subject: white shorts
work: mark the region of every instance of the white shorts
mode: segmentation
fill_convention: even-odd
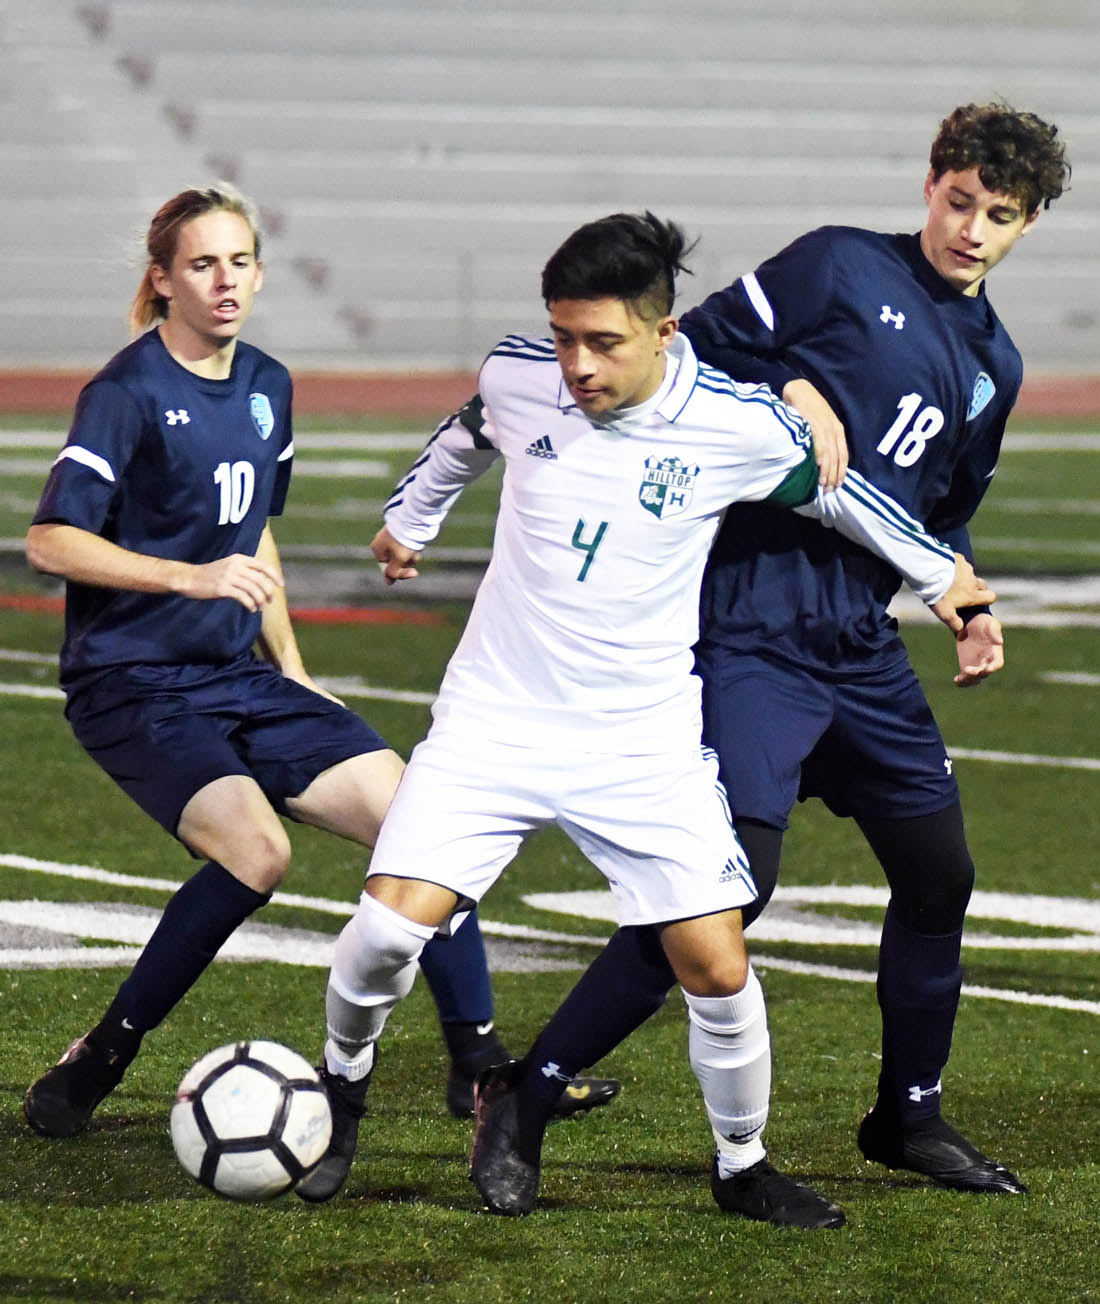
[[[428,880],[453,890],[466,910],[481,899],[535,830],[556,823],[608,879],[622,925],[650,924],[699,916],[749,904],[757,894],[744,853],[734,833],[714,754],[707,749],[639,756],[559,751],[500,743],[436,728],[415,748],[387,815],[371,860],[370,873]]]

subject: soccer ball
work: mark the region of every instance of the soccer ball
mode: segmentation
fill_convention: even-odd
[[[302,1179],[323,1156],[330,1141],[332,1122],[326,1090],[311,1065],[293,1050],[272,1041],[256,1040],[225,1045],[207,1053],[191,1067],[180,1082],[169,1127],[175,1152],[184,1169],[203,1185],[222,1196],[241,1201],[260,1201],[284,1192]]]

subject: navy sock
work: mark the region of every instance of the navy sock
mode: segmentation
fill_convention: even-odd
[[[524,1060],[517,1086],[522,1094],[552,1105],[573,1077],[608,1054],[661,1007],[675,979],[660,942],[657,930],[651,927],[626,927],[618,929],[543,1029]]]
[[[484,1068],[503,1063],[509,1059],[509,1053],[500,1040],[492,1024],[456,1022],[442,1023],[442,1033],[454,1068],[466,1078],[472,1078]]]
[[[472,911],[451,937],[434,936],[423,948],[419,963],[443,1023],[487,1024],[493,1022],[494,1002],[483,940],[476,911]]]
[[[893,908],[888,908],[881,941],[877,990],[883,1025],[883,1057],[879,1083],[879,1106],[906,1127],[939,1115],[941,1102],[941,1074],[948,1061],[955,1018],[962,984],[961,949],[962,929],[943,935],[920,935],[900,923]]]
[[[105,1016],[88,1036],[98,1045],[118,1052],[128,1061],[136,1054],[142,1035],[158,1025],[196,981],[234,930],[270,897],[246,886],[216,862],[208,862],[180,887],[168,903],[161,918],[129,976],[125,979]]]

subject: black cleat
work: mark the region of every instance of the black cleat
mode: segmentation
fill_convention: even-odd
[[[618,1080],[593,1077],[577,1076],[564,1089],[554,1105],[551,1117],[557,1119],[572,1117],[610,1103],[619,1093],[621,1085]],[[449,1112],[456,1118],[471,1118],[475,1117],[474,1086],[476,1074],[468,1077],[453,1065],[447,1081],[446,1101]]]
[[[24,1096],[23,1107],[28,1124],[37,1132],[48,1137],[70,1137],[86,1128],[95,1109],[121,1080],[127,1066],[115,1052],[102,1050],[82,1036],[70,1046],[59,1062],[29,1087]]]
[[[938,1184],[949,1189],[978,1193],[1027,1194],[1027,1187],[1004,1166],[986,1157],[939,1116],[903,1130],[873,1109],[864,1116],[858,1131],[858,1146],[866,1160],[883,1164],[888,1168],[909,1170],[929,1177]]]
[[[519,1153],[518,1096],[511,1084],[515,1061],[488,1069],[479,1074],[475,1084],[476,1122],[470,1157],[470,1176],[490,1212],[506,1216],[522,1216],[531,1213],[536,1203],[540,1177],[540,1163],[527,1161]]]
[[[328,1149],[315,1166],[294,1187],[296,1194],[306,1202],[319,1203],[332,1199],[343,1186],[349,1174],[357,1149],[359,1123],[366,1111],[366,1096],[378,1057],[376,1047],[374,1063],[364,1078],[356,1082],[329,1072],[325,1064],[319,1067],[318,1072],[328,1095],[332,1117],[332,1133]]]
[[[763,1159],[746,1170],[726,1178],[719,1177],[717,1157],[712,1168],[711,1188],[715,1201],[723,1211],[742,1215],[748,1218],[777,1225],[805,1228],[839,1228],[847,1222],[844,1213],[816,1192],[779,1172]]]

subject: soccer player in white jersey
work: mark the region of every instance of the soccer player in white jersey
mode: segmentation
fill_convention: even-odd
[[[415,577],[417,560],[463,487],[500,456],[507,464],[492,560],[440,690],[429,735],[415,750],[381,832],[359,907],[338,940],[328,987],[324,1074],[334,1109],[333,1146],[299,1190],[309,1200],[334,1196],[350,1169],[377,1040],[392,1008],[410,989],[421,948],[479,900],[534,830],[556,822],[608,878],[623,922],[660,924],[662,943],[682,987],[690,1016],[690,1055],[717,1143],[711,1188],[721,1208],[754,1218],[804,1226],[839,1227],[844,1215],[827,1200],[770,1167],[760,1139],[770,1091],[770,1053],[763,994],[746,958],[739,910],[756,896],[701,730],[699,682],[691,672],[700,582],[710,544],[727,503],[745,497],[808,509],[891,559],[921,595],[952,621],[954,605],[987,590],[915,522],[856,476],[823,495],[805,425],[764,388],[735,386],[724,374],[700,365],[671,315],[674,282],[685,249],[681,230],[654,218],[619,214],[582,227],[552,256],[542,275],[553,340],[508,336],[483,365],[478,398],[443,425],[392,497],[373,547],[389,582]],[[506,1065],[479,1078],[472,1178],[492,1212],[529,1213],[537,1196],[542,1128],[528,1129]]]

